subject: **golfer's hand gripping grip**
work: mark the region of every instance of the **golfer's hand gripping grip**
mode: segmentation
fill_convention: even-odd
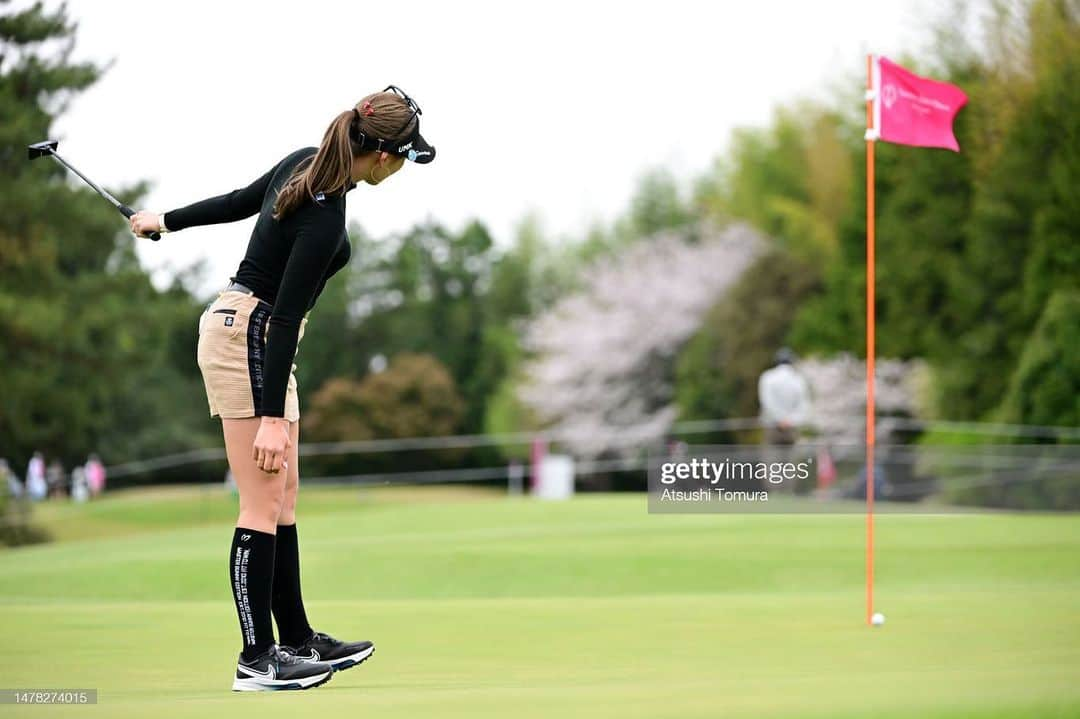
[[[131,219],[129,218],[136,213],[133,209],[123,204],[119,204],[118,208],[125,217]],[[160,240],[161,236],[160,233],[155,231],[149,234],[148,236],[151,240],[156,241]]]

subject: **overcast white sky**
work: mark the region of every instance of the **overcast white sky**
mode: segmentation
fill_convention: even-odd
[[[811,3],[794,0],[623,2],[545,0],[541,2],[429,2],[390,3],[169,0],[71,0],[68,11],[79,25],[75,58],[116,62],[102,80],[79,97],[53,130],[63,156],[107,188],[145,178],[154,183],[145,208],[167,210],[247,184],[294,148],[318,144],[329,121],[364,95],[393,82],[406,90],[423,108],[422,132],[438,151],[437,161],[427,166],[410,165],[377,189],[362,184],[349,195],[349,215],[377,237],[399,231],[431,216],[455,228],[474,216],[486,222],[499,242],[508,242],[518,219],[535,209],[553,236],[578,234],[593,219],[608,221],[626,206],[637,177],[648,168],[664,164],[686,182],[724,150],[732,127],[766,124],[775,106],[798,96],[822,95],[844,74],[859,76],[867,51],[896,55],[925,45],[919,21],[926,0],[829,0]],[[189,229],[141,247],[142,260],[165,273],[204,258],[210,263],[204,291],[223,285],[240,262],[254,219],[230,225]]]

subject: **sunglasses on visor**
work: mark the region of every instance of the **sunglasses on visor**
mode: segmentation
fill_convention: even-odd
[[[407,137],[395,140],[373,137],[361,131],[357,122],[350,129],[350,137],[359,145],[361,150],[386,152],[419,163],[431,162],[435,154],[435,148],[429,145],[420,134],[419,121],[422,111],[418,104],[400,88],[395,85],[388,85],[383,92],[391,92],[403,100],[411,111],[410,115],[393,136],[400,137],[415,120],[415,125]]]

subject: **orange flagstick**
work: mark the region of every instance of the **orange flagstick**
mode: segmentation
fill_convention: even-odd
[[[867,55],[866,124],[866,213],[866,419],[866,621],[872,625],[876,615],[880,623],[884,618],[874,613],[874,459],[876,435],[875,372],[875,144],[877,140],[918,147],[936,147],[960,152],[953,125],[956,115],[967,102],[967,95],[957,86],[916,75],[883,57]]]
[[[874,477],[875,411],[874,387],[875,367],[875,200],[874,195],[875,147],[876,131],[874,113],[874,103],[876,99],[873,74],[873,55],[867,55],[867,83],[866,104],[867,122],[866,145],[866,192],[867,202],[866,273],[866,445],[865,453],[866,469],[866,622],[872,624],[874,601]]]

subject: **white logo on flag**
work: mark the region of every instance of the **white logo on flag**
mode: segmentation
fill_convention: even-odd
[[[898,97],[898,91],[895,85],[890,84],[883,87],[883,101],[886,108],[891,108],[895,103]]]

